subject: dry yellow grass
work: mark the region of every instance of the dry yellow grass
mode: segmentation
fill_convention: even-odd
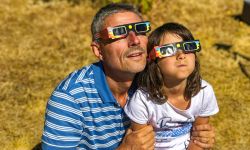
[[[21,150],[31,149],[40,141],[43,125],[43,120],[46,103],[49,96],[55,86],[68,74],[78,68],[94,61],[95,59],[89,47],[90,43],[90,25],[92,18],[96,11],[96,8],[92,8],[89,2],[85,2],[79,5],[73,7],[64,1],[49,3],[39,3],[33,4],[34,0],[1,0],[0,7],[0,90],[0,111],[1,115],[0,120],[0,141],[1,149],[5,150],[10,150],[14,149]],[[219,150],[229,150],[250,149],[250,117],[250,80],[243,72],[250,74],[249,50],[250,46],[249,42],[250,38],[250,26],[232,17],[241,14],[243,6],[243,0],[188,0],[155,0],[152,6],[152,10],[144,16],[153,23],[153,29],[165,22],[169,21],[173,21],[181,23],[188,27],[194,34],[202,42],[203,50],[200,55],[202,67],[202,74],[204,79],[209,81],[214,87],[217,97],[220,109],[219,114],[212,118],[212,122],[216,128],[216,144],[214,149]]]

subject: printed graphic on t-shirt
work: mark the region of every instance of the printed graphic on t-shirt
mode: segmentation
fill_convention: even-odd
[[[173,120],[169,117],[164,117],[166,118],[161,118],[161,119],[157,121],[157,126],[160,128],[156,128],[154,129],[156,134],[156,141],[159,142],[166,142],[170,141],[174,138],[190,133],[190,131],[192,127],[192,122],[179,122],[171,121]]]

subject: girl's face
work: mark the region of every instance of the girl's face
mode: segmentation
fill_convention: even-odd
[[[193,53],[187,53],[185,54],[182,50],[178,50],[178,51],[175,56],[165,57],[160,59],[159,58],[158,65],[163,76],[164,80],[169,82],[186,80],[189,75],[194,71],[195,65],[195,54]],[[184,40],[179,36],[175,34],[167,33],[162,39],[160,43],[160,45],[168,44],[173,43],[180,42]]]

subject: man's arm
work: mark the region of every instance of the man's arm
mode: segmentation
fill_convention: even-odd
[[[200,120],[205,122],[201,123],[194,124],[191,135],[191,139],[193,142],[194,143],[199,146],[199,147],[208,149],[213,148],[215,141],[215,133],[214,128],[213,126],[209,124],[208,119],[207,122],[204,120]],[[201,117],[204,118],[206,117]],[[201,118],[200,116],[199,118]]]
[[[144,150],[152,150],[154,149],[154,145],[155,141],[154,132],[152,126],[144,124],[145,125],[138,124],[134,122],[132,122],[131,125],[131,129],[128,129],[126,134],[121,144],[118,148],[117,150],[139,150],[137,149]]]
[[[48,102],[46,109],[44,129],[42,137],[42,149],[45,150],[61,150],[61,149],[65,150],[69,150],[74,149],[78,146],[81,136],[82,129],[82,125],[81,118],[83,117],[78,104],[74,99],[69,93],[65,91],[60,89],[56,89],[52,94]]]

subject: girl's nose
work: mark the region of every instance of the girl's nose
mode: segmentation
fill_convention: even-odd
[[[176,56],[177,60],[181,59],[185,59],[186,58],[186,54],[181,50],[178,50]]]

